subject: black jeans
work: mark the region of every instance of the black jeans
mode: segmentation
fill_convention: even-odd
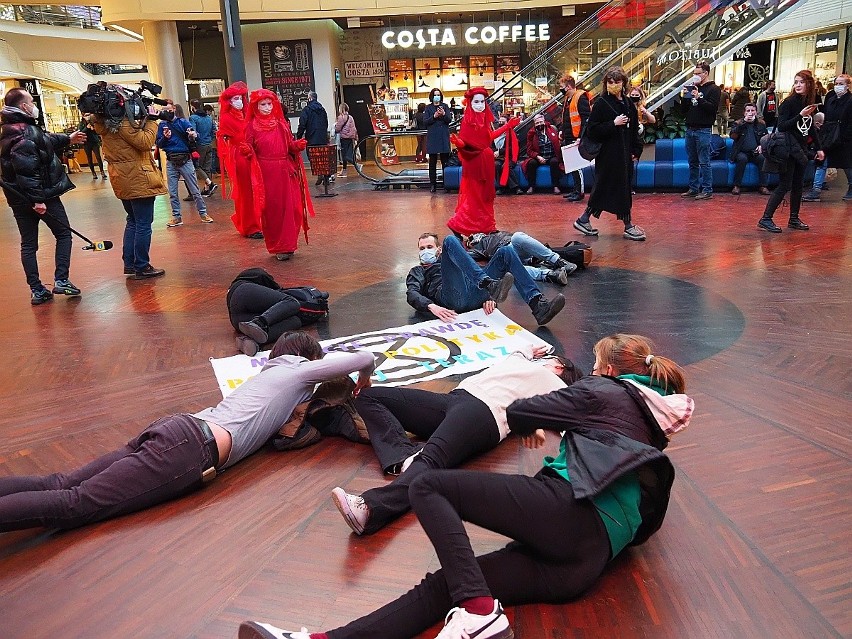
[[[755,164],[759,171],[759,186],[766,186],[768,183],[767,175],[763,172],[764,159],[761,154],[754,152],[741,152],[736,153],[735,162],[735,168],[733,182],[734,186],[742,186],[742,181],[746,166],[750,162]]]
[[[429,153],[429,178],[431,185],[437,185],[437,163],[440,156],[442,171],[445,171],[447,162],[449,158],[449,153]]]
[[[202,486],[202,472],[213,465],[206,440],[195,419],[184,413],[158,419],[138,436],[122,447],[68,474],[58,473],[46,476],[0,477],[0,532],[40,526],[48,527],[71,528],[140,510],[182,495]]]
[[[344,172],[349,164],[355,164],[354,147],[355,149],[355,139],[349,138],[340,138],[340,145],[342,164],[342,169]]]
[[[41,287],[37,258],[39,231],[39,222],[44,221],[56,239],[54,280],[67,280],[69,275],[72,239],[72,235],[68,227],[68,217],[59,197],[46,200],[47,213],[43,216],[39,215],[28,205],[11,207],[21,236],[21,260],[28,284],[33,289]]]
[[[495,174],[498,185],[498,188],[507,189],[513,191],[520,187],[517,178],[516,170],[517,163],[510,160],[510,165],[507,177],[507,182],[505,186],[499,184],[502,177],[504,166],[506,160],[502,157],[495,160]]]
[[[763,219],[771,219],[787,193],[790,192],[789,207],[791,218],[798,218],[801,205],[805,167],[789,159],[785,171],[780,174],[778,184],[768,199],[763,215]]]
[[[421,473],[410,489],[411,504],[438,555],[443,569],[426,575],[419,585],[383,607],[341,628],[328,632],[329,639],[406,639],[417,635],[442,618],[451,607],[475,596],[493,596],[506,606],[533,603],[560,603],[576,598],[598,579],[610,558],[610,542],[603,522],[590,500],[575,500],[571,484],[561,478],[540,473],[534,477],[460,470]],[[500,550],[478,557],[474,556],[463,522],[483,527],[516,540]]]
[[[554,156],[546,160],[546,163],[549,167],[550,171],[552,186],[559,187],[560,180],[562,176],[562,171],[559,167],[560,161],[560,157]],[[534,157],[529,159],[525,167],[525,171],[528,182],[531,188],[536,186],[536,174],[537,168],[542,164]]]
[[[251,282],[239,282],[231,292],[228,304],[229,319],[234,329],[238,330],[239,323],[253,320],[259,316],[263,318],[268,328],[268,343],[273,343],[287,331],[300,329],[302,325],[301,320],[296,316],[300,307],[300,302],[293,297],[281,291],[276,290]]]
[[[100,150],[100,145],[84,145],[83,149],[87,158],[87,162],[93,176],[96,175],[95,166],[93,159],[93,154],[97,160],[97,164],[100,170],[101,174],[104,174],[104,168]]]
[[[427,470],[452,468],[472,457],[494,448],[500,441],[499,429],[488,406],[464,390],[454,390],[447,394],[404,388],[385,388],[380,387],[362,390],[354,405],[365,421],[371,440],[384,467],[399,462],[416,451],[417,446],[407,442],[406,430],[427,441],[421,451],[406,471],[389,484],[366,491],[362,496],[371,511],[364,533],[372,534],[410,510],[409,486],[416,477]],[[379,452],[377,445],[388,448],[394,440],[398,442],[398,453]]]

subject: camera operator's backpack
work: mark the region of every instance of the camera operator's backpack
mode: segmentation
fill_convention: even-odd
[[[300,308],[297,315],[304,325],[313,324],[320,320],[328,318],[328,311],[329,307],[328,302],[329,293],[321,291],[314,287],[306,286],[298,287],[282,288],[281,291],[299,300],[300,304]]]

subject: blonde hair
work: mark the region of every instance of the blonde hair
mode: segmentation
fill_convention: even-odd
[[[849,74],[843,73],[836,76],[835,81],[836,83],[836,80],[843,79],[848,87],[852,84],[852,78]]]
[[[594,353],[600,366],[611,365],[617,374],[627,374],[646,375],[651,378],[651,382],[663,388],[667,392],[684,393],[686,388],[683,369],[671,359],[654,354],[654,344],[647,338],[639,335],[623,334],[614,334],[598,341],[594,347]]]

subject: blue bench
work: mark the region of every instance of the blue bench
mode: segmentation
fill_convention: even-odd
[[[444,185],[445,189],[458,190],[460,185],[462,169],[459,165],[446,168],[444,172]],[[550,174],[549,166],[538,166],[536,174],[536,189],[553,189]],[[583,169],[583,178],[585,190],[590,191],[594,183],[594,168],[590,166]],[[519,164],[514,169],[516,179],[521,187],[525,189],[529,187],[528,181]],[[572,189],[574,185],[573,177],[563,175],[558,186],[564,191]]]

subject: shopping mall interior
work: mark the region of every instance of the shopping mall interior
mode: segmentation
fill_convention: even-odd
[[[49,132],[75,131],[80,119],[76,98],[98,80],[134,88],[144,79],[163,86],[161,97],[217,105],[221,91],[242,76],[251,89],[270,88],[289,109],[294,132],[311,89],[332,117],[342,101],[349,103],[361,137],[359,169],[321,185],[305,158],[315,217],[292,260],[278,262],[261,240],[240,237],[231,221],[235,206],[222,189],[205,200],[213,224],[200,223],[192,202],[183,202],[183,226],[171,228],[168,196],[156,200],[150,262],[167,274],[145,281],[122,275],[121,243],[126,215],[108,180],[93,179],[82,149],[65,157],[75,188],[62,196],[72,226],[89,240],[114,243],[112,251],[83,250],[87,241],[74,237],[70,277],[83,294],[32,306],[19,258],[20,236],[11,211],[1,217],[4,358],[0,404],[0,478],[69,471],[121,446],[160,417],[214,407],[226,391],[212,364],[239,354],[226,306],[227,287],[241,270],[261,266],[284,286],[313,286],[330,293],[328,317],[304,329],[321,341],[387,331],[425,321],[406,302],[406,274],[418,263],[417,236],[428,231],[444,236],[459,199],[457,182],[430,193],[426,165],[418,160],[411,115],[436,87],[461,114],[464,91],[483,85],[504,113],[522,117],[521,132],[536,113],[561,110],[560,77],[567,71],[596,93],[607,68],[619,64],[646,94],[648,107],[665,118],[698,59],[708,59],[716,84],[758,93],[771,78],[785,96],[797,71],[810,68],[825,86],[852,67],[852,2],[845,0],[747,2],[632,0],[561,5],[543,0],[442,4],[352,1],[306,3],[166,0],[103,0],[78,6],[0,3],[0,94],[20,85],[34,94]],[[784,233],[770,234],[755,226],[768,199],[749,186],[734,196],[723,175],[710,200],[679,198],[678,171],[659,149],[677,146],[664,128],[649,129],[634,188],[632,218],[648,235],[643,243],[625,239],[617,219],[604,211],[595,237],[582,236],[572,225],[587,202],[571,203],[548,187],[494,201],[498,229],[521,230],[555,247],[577,240],[590,245],[593,260],[570,275],[567,285],[541,283],[545,296],[565,295],[565,309],[542,327],[515,290],[498,307],[516,330],[546,342],[590,374],[597,340],[614,333],[646,334],[658,350],[682,365],[696,409],[690,425],[665,448],[676,472],[664,525],[648,541],[618,554],[594,585],[572,601],[506,606],[515,638],[852,637],[852,503],[852,444],[847,416],[852,413],[852,217],[843,170],[830,174],[820,201],[801,204],[810,231],[787,229],[785,207],[775,215]],[[14,639],[36,637],[233,639],[246,619],[317,632],[336,628],[393,600],[440,567],[437,554],[411,512],[372,536],[353,535],[329,496],[336,486],[355,494],[388,483],[370,446],[327,435],[308,448],[281,452],[265,447],[191,494],[135,513],[69,530],[36,528],[0,533],[0,635]],[[559,434],[549,432],[543,449],[528,450],[517,435],[463,465],[475,471],[533,475],[559,448]],[[505,546],[508,538],[469,524],[474,551],[481,555]],[[53,269],[55,238],[41,225],[39,263],[45,282]],[[416,388],[449,393],[465,376],[457,374],[417,383]],[[435,638],[444,622],[438,617],[417,639]]]

